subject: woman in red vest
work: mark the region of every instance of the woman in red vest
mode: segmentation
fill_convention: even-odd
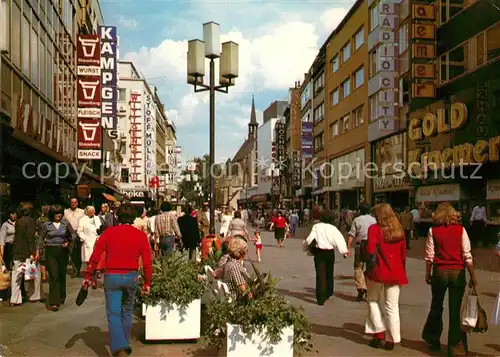
[[[472,257],[470,240],[466,231],[461,224],[460,214],[456,211],[450,203],[441,203],[433,215],[435,226],[429,229],[425,249],[426,271],[425,281],[431,285],[432,300],[429,314],[422,333],[422,337],[427,343],[430,350],[440,350],[440,339],[443,329],[442,315],[444,298],[447,290],[449,290],[449,319],[448,342],[448,356],[464,355],[468,351],[466,335],[461,329],[461,306],[466,284],[465,266],[470,274],[470,286],[476,286],[476,280]]]
[[[406,253],[406,242],[403,228],[399,222],[394,212],[389,204],[384,203],[375,206],[372,213],[378,222],[370,226],[368,230],[368,240],[366,248],[367,264],[365,275],[367,286],[368,314],[365,326],[365,332],[373,336],[370,346],[377,348],[381,347],[385,338],[385,350],[393,350],[395,345],[401,341],[399,307],[399,298],[401,286],[409,284],[405,269]],[[383,309],[381,305],[382,291],[385,297]]]

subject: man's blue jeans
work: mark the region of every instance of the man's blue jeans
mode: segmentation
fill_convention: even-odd
[[[129,343],[129,339],[132,325],[134,301],[137,289],[138,275],[137,271],[124,274],[106,274],[104,282],[106,305],[106,310],[108,322],[109,337],[111,353],[114,355],[122,349],[130,354],[131,350]]]
[[[175,236],[161,236],[159,242],[159,247],[163,255],[166,256],[170,255],[173,251],[175,246]]]

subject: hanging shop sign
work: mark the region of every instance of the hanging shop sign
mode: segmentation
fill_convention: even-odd
[[[487,181],[487,188],[486,199],[489,200],[500,200],[500,180],[489,180],[491,181]]]
[[[476,85],[476,104],[477,108],[476,121],[476,129],[478,138],[487,138],[489,135],[489,116],[488,97],[489,93],[488,86],[488,82]]]
[[[99,26],[100,40],[100,50],[101,56],[100,60],[101,78],[101,102],[102,118],[101,116],[102,129],[107,131],[112,139],[118,139],[118,133],[117,129],[118,119],[117,112],[118,90],[118,82],[117,31],[116,26]]]
[[[313,157],[313,123],[311,122],[303,122],[302,125],[301,148],[302,154],[302,158],[305,159],[312,159]]]
[[[408,151],[408,166],[413,174],[418,174],[420,169],[427,170],[439,169],[445,167],[464,165],[476,163],[483,163],[489,160],[494,162],[499,161],[500,139],[500,135],[486,140],[477,140],[476,143],[464,143],[440,150],[435,150],[428,152],[423,152],[422,148],[413,149]],[[463,103],[457,102],[450,105],[450,119],[449,123],[445,121],[445,109],[438,109],[436,113],[428,113],[422,118],[411,118],[408,127],[408,139],[411,141],[418,141],[438,135],[452,132],[461,128],[466,124],[468,117],[467,106]]]
[[[434,4],[420,3],[412,3],[412,59],[412,84],[411,88],[412,98],[436,98],[436,72],[435,68],[436,50],[435,46],[436,34],[436,10]],[[420,59],[424,61],[419,62]]]
[[[150,93],[145,96],[144,108],[145,124],[144,153],[145,151],[145,168],[146,180],[148,180],[156,175],[156,105],[153,97]]]
[[[292,169],[291,173],[292,177],[292,185],[295,189],[296,188],[301,186],[301,166],[302,168],[301,162],[301,158],[300,151],[293,151],[292,154],[292,163],[291,167]]]
[[[100,39],[99,35],[78,35],[77,42],[77,82],[76,86],[77,96],[77,143],[78,149],[77,158],[87,160],[98,160],[102,159],[102,139],[101,116],[101,88],[100,65],[101,52]]]
[[[460,200],[460,184],[444,184],[442,185],[426,186],[422,186],[417,189],[416,200],[418,202],[452,202]]]
[[[280,162],[284,160],[285,160],[285,143],[286,139],[285,128],[285,124],[280,122],[279,121],[276,125],[276,133],[277,141],[276,139],[277,145],[277,158]]]
[[[373,187],[374,191],[380,191],[390,189],[408,189],[410,184],[409,180],[407,176],[399,175],[380,177],[375,177],[373,180]]]
[[[141,94],[136,92],[132,92],[129,103],[130,107],[129,139],[129,144],[130,154],[129,158],[130,168],[130,174],[131,182],[136,183],[141,183],[145,184],[143,177],[142,162],[143,164],[143,151],[141,150],[143,146],[143,136],[142,107],[142,101]]]

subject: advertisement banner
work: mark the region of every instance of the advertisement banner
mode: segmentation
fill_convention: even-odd
[[[143,152],[141,149],[143,145],[143,126],[141,110],[142,106],[142,102],[141,93],[132,92],[130,98],[129,106],[130,104],[129,142],[130,156],[129,160],[130,166],[130,178],[133,183],[141,183],[145,184],[141,170],[143,159]]]
[[[277,152],[277,158],[280,162],[284,160],[286,155],[285,152],[285,140],[286,142],[285,124],[280,122],[279,122],[276,124]]]
[[[77,42],[77,83],[76,87],[77,103],[77,135],[78,151],[77,158],[85,160],[98,160],[102,159],[101,99],[100,52],[101,54],[100,37],[97,35],[78,35]]]
[[[113,140],[118,137],[117,125],[118,121],[117,111],[118,91],[118,61],[117,52],[118,48],[117,43],[117,30],[115,26],[99,26],[100,40],[100,47],[101,93],[102,123],[103,130],[107,130]]]
[[[145,134],[144,147],[146,159],[145,168],[146,176],[146,180],[148,180],[152,177],[156,175],[156,107],[153,96],[147,93],[144,104],[145,124]]]

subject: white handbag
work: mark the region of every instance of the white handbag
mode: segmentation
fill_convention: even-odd
[[[478,317],[478,298],[476,294],[474,294],[473,289],[468,289],[468,290],[464,298],[461,313],[461,321],[462,329],[467,332],[475,327],[477,323]]]
[[[492,312],[490,316],[490,319],[489,324],[494,325],[500,325],[500,291],[497,295],[497,297],[494,303]]]

